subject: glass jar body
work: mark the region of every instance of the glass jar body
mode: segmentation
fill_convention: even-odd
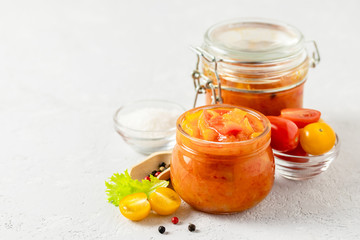
[[[236,92],[227,90],[222,90],[222,95],[223,103],[242,106],[248,107],[254,109],[261,112],[266,115],[270,115],[275,116],[280,115],[281,109],[288,108],[301,108],[303,105],[303,94],[304,84],[300,85],[291,89],[279,92],[273,93],[263,93],[259,94],[249,93]],[[206,93],[206,104],[210,104],[212,101],[212,95],[210,89]]]
[[[304,87],[310,67],[314,67],[320,62],[320,55],[315,41],[306,41],[302,33],[291,25],[279,21],[264,19],[248,19],[236,19],[215,24],[206,31],[202,46],[193,48],[197,55],[197,64],[192,76],[194,81],[196,93],[194,106],[196,102],[198,94],[206,93],[206,104],[222,103],[248,107],[259,111],[266,115],[279,115],[282,108],[302,108]],[[311,43],[315,51],[310,51]]]
[[[174,148],[171,163],[171,179],[173,187],[183,200],[198,210],[210,213],[220,214],[238,212],[245,210],[254,206],[266,197],[271,190],[274,180],[274,159],[272,150],[270,146],[270,131],[268,126],[267,131],[254,139],[248,141],[244,141],[227,143],[203,141],[192,138],[182,131],[178,124],[177,137],[177,143]],[[181,116],[177,122],[181,121]]]
[[[221,96],[223,104],[229,104],[248,107],[256,110],[266,115],[279,115],[281,110],[285,108],[301,108],[303,105],[303,95],[304,87],[309,69],[309,61],[307,57],[302,63],[285,71],[277,71],[275,66],[280,66],[281,62],[275,65],[258,67],[255,63],[250,68],[248,63],[246,67],[239,65],[237,69],[235,65],[224,64],[219,66],[218,75],[221,82]],[[210,79],[215,85],[219,85],[212,65],[204,60],[202,63],[202,68],[204,76]],[[206,95],[206,104],[211,104],[213,99],[211,90],[207,88]]]

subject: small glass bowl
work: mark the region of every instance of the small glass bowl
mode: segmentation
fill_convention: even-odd
[[[275,158],[276,170],[279,174],[285,178],[293,180],[304,180],[312,178],[327,170],[333,160],[337,158],[340,148],[340,141],[337,134],[336,136],[336,141],[334,147],[330,151],[326,153],[321,155],[317,155],[301,156],[291,155],[281,152],[279,152],[273,149],[274,154]]]
[[[161,100],[141,100],[121,107],[116,111],[113,118],[114,120],[114,128],[122,137],[126,143],[130,145],[134,150],[143,154],[150,154],[157,151],[164,151],[172,149],[175,144],[176,122],[177,118],[186,110],[183,107],[173,102]],[[169,125],[161,130],[158,129],[159,125],[155,126],[150,130],[148,126],[146,130],[134,128],[132,124],[139,118],[134,119],[129,124],[129,114],[137,114],[142,110],[149,112],[151,108],[156,113],[167,111],[169,112],[169,116],[162,115],[158,121],[164,123],[164,120],[173,121],[170,119],[174,119],[174,124],[159,124],[164,126]],[[146,116],[144,116],[144,122],[141,124],[146,124]],[[151,126],[159,123],[147,123]],[[127,122],[124,120],[128,117]]]

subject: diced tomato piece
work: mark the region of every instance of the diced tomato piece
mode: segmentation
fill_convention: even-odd
[[[254,130],[249,121],[247,117],[245,117],[243,122],[243,126],[244,130],[243,131],[248,135],[252,135],[250,134],[254,133]]]
[[[188,134],[191,136],[195,137],[199,137],[200,135],[198,124],[199,116],[202,114],[203,110],[198,111],[193,113],[188,112],[185,116],[185,117],[181,125],[182,129]]]
[[[209,141],[216,141],[218,137],[219,134],[211,127],[205,119],[205,113],[203,112],[200,116],[198,122],[198,127],[200,131],[200,137],[201,135],[203,139]]]
[[[235,108],[216,108],[214,109],[206,109],[186,114],[181,125],[185,132],[192,136],[209,141],[224,141],[228,142],[248,140],[257,136],[263,132],[264,128],[262,121],[256,117],[242,110]]]
[[[235,122],[240,123],[242,122],[244,118],[247,114],[248,113],[239,109],[235,108],[235,109],[227,113],[222,115],[223,118],[226,122],[226,120]]]
[[[257,136],[261,135],[262,132],[255,132],[250,135],[250,139],[256,138]]]
[[[204,114],[205,120],[208,124],[210,126],[218,130],[224,127],[224,124],[222,116],[217,112],[212,110],[204,110]]]
[[[221,115],[222,115],[229,112],[231,110],[229,109],[214,109],[212,110],[220,114]]]
[[[221,115],[217,112],[213,110],[209,109],[205,109],[204,111],[203,109],[205,119],[208,120],[215,118]]]
[[[249,122],[253,128],[254,131],[257,132],[263,132],[264,130],[264,126],[261,120],[256,117],[256,116],[249,114],[247,114],[246,117],[248,118]]]
[[[223,128],[219,129],[216,129],[223,135],[235,135],[235,136],[243,130],[241,125],[235,122],[229,121],[225,121],[224,124]]]

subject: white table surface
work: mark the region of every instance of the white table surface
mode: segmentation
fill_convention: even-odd
[[[360,127],[360,86],[359,82],[360,28],[360,1],[289,1],[283,0],[261,1],[156,1],[119,1],[114,0],[92,1],[37,1],[15,1],[0,1],[0,239],[229,239],[360,239]],[[338,133],[342,142],[341,153],[326,172],[314,179],[300,182],[286,180],[277,175],[272,191],[266,199],[254,208],[242,213],[230,215],[213,215],[197,212],[184,203],[176,214],[180,219],[181,225],[172,225],[169,217],[151,216],[137,224],[124,218],[117,209],[106,201],[104,181],[115,172],[122,172],[144,158],[126,145],[113,129],[112,115],[119,106],[139,99],[156,98],[172,100],[190,109],[193,100],[194,92],[190,75],[195,63],[195,56],[187,47],[201,44],[204,32],[213,23],[237,17],[263,17],[281,20],[298,27],[308,39],[317,40],[321,53],[321,64],[310,72],[305,91],[305,106],[321,110],[324,118]],[[198,231],[192,234],[186,230],[189,222],[196,224]],[[160,235],[156,230],[159,225],[166,225],[168,234]]]

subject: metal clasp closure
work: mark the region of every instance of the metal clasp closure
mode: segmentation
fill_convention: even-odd
[[[193,107],[195,107],[197,102],[198,96],[200,94],[205,94],[207,89],[210,89],[212,94],[212,104],[222,103],[221,90],[221,81],[217,70],[218,68],[218,62],[221,62],[222,60],[218,60],[213,56],[199,47],[194,48],[192,46],[191,48],[197,55],[197,60],[196,67],[192,74],[195,90],[195,96],[194,103]],[[214,85],[212,80],[200,72],[199,69],[201,58],[202,58],[211,63],[214,63],[214,71],[217,81],[217,86]],[[216,92],[216,88],[218,89],[217,94]]]
[[[311,67],[314,68],[320,63],[320,55],[318,47],[315,41],[313,40],[309,40],[311,41],[307,41],[307,43],[312,44],[314,49],[313,53],[312,51]]]

